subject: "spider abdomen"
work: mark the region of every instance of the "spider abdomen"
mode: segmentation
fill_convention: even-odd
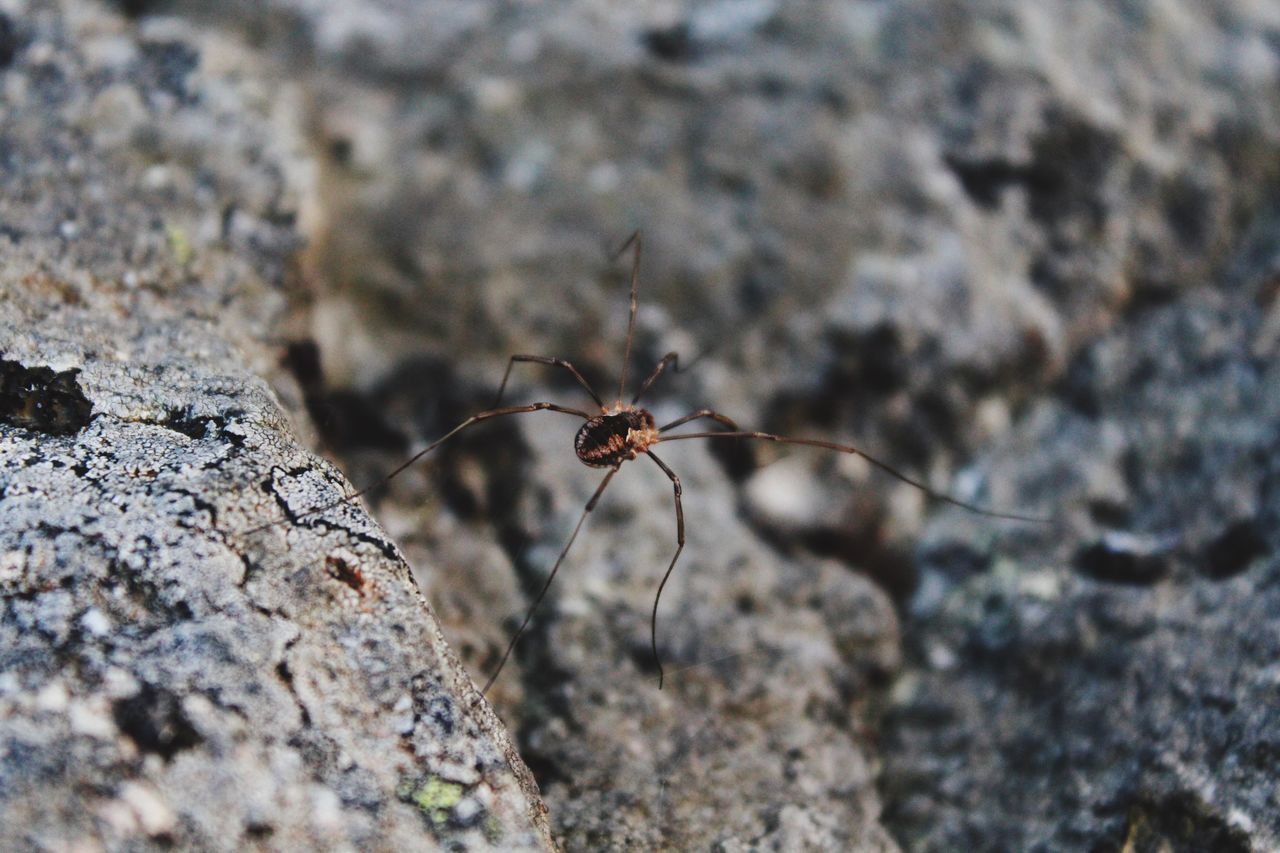
[[[634,458],[659,438],[656,423],[652,415],[645,409],[625,409],[620,411],[598,415],[588,420],[579,430],[575,438],[575,452],[583,463],[592,467],[615,467],[623,462]]]

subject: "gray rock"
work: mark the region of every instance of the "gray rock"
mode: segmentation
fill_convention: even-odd
[[[295,328],[314,338],[304,391],[322,433],[361,484],[488,404],[509,352],[565,356],[611,397],[625,332],[626,263],[602,260],[637,226],[647,238],[634,376],[674,348],[698,369],[665,379],[649,399],[662,419],[709,404],[752,426],[855,442],[925,481],[995,506],[1054,513],[1051,528],[1020,528],[929,509],[914,491],[829,454],[761,447],[753,458],[680,444],[660,453],[683,476],[690,543],[664,597],[659,636],[671,683],[659,694],[647,650],[650,597],[675,545],[668,481],[648,463],[626,466],[581,537],[545,607],[492,694],[537,773],[565,846],[890,847],[874,782],[882,760],[888,829],[910,848],[1274,845],[1276,805],[1264,783],[1274,620],[1266,612],[1274,511],[1267,508],[1275,413],[1259,401],[1277,335],[1273,296],[1248,303],[1268,261],[1280,125],[1278,22],[1267,4],[1239,2],[727,3],[630,6],[274,1],[180,7],[237,26],[310,95],[306,126],[319,156],[317,194],[304,221],[316,302]],[[572,419],[537,413],[476,429],[387,487],[377,508],[473,672],[490,671],[598,480],[571,456]],[[512,397],[583,404],[572,378],[552,369],[522,368]],[[909,621],[905,663],[899,652],[899,612]]]
[[[1142,312],[1083,353],[1079,364],[1112,368],[1075,381],[1062,399],[1042,402],[1021,431],[1026,439],[1004,463],[1058,493],[1068,508],[1054,529],[997,542],[965,519],[931,527],[923,549],[931,601],[919,601],[906,633],[913,674],[895,686],[885,745],[887,822],[900,840],[915,849],[1158,849],[1270,850],[1280,844],[1280,810],[1275,795],[1274,733],[1280,725],[1277,685],[1278,478],[1276,422],[1280,422],[1275,286],[1280,230],[1273,219],[1255,236],[1265,263],[1247,262],[1219,288],[1203,288],[1168,306]]]
[[[551,841],[536,787],[500,725],[459,667],[395,545],[354,505],[307,519],[298,512],[343,495],[346,481],[296,443],[297,387],[274,364],[300,243],[292,221],[306,185],[286,178],[301,162],[281,104],[262,97],[264,81],[255,58],[225,40],[168,19],[133,25],[91,3],[7,3],[0,18],[0,259],[0,844],[4,849],[326,849],[547,848]],[[282,410],[263,375],[292,394],[293,412]]]

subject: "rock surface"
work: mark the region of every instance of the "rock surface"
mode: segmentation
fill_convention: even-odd
[[[626,259],[608,264],[608,251],[639,226],[647,237],[633,378],[673,349],[696,369],[664,378],[647,399],[661,422],[708,404],[751,426],[858,443],[914,475],[988,505],[1053,514],[1053,525],[1020,527],[927,506],[913,490],[828,453],[675,444],[658,452],[682,476],[689,541],[658,614],[668,685],[659,693],[647,645],[651,596],[675,546],[670,482],[645,460],[626,465],[593,515],[538,617],[491,694],[543,788],[557,840],[572,850],[622,846],[908,849],[1276,847],[1278,803],[1266,767],[1273,757],[1276,380],[1275,206],[1280,135],[1280,14],[1254,0],[1107,2],[677,3],[628,5],[268,1],[166,6],[248,37],[282,80],[268,101],[303,92],[292,128],[315,152],[315,196],[299,207],[310,306],[290,323],[290,365],[322,440],[363,484],[490,402],[509,353],[568,357],[604,396],[613,397],[625,329]],[[375,494],[380,520],[408,558],[459,654],[478,676],[490,671],[601,476],[572,457],[573,418],[539,412],[479,426]],[[583,392],[563,370],[519,366],[511,398],[585,405]],[[294,512],[324,502],[299,494]]]
[[[1280,300],[1280,222],[1270,216],[1249,241],[1257,253],[1215,288],[1200,289],[1171,304],[1138,312],[1080,355],[1092,379],[1068,383],[1062,396],[1040,403],[1025,425],[1030,452],[1014,452],[1001,463],[1058,486],[1072,511],[1053,532],[998,541],[965,518],[932,527],[922,547],[925,579],[904,632],[915,667],[894,687],[884,746],[888,826],[912,849],[1087,849],[1271,850],[1280,845],[1280,793],[1276,779],[1276,733],[1280,728],[1280,539]]]
[[[390,468],[395,441],[425,442],[486,405],[509,352],[564,356],[610,395],[624,333],[625,261],[605,266],[606,247],[643,225],[647,240],[634,376],[674,348],[698,369],[664,380],[651,399],[661,420],[709,403],[750,425],[860,442],[893,463],[980,502],[1055,515],[1049,528],[1020,528],[928,509],[912,491],[823,454],[758,449],[755,459],[675,445],[661,455],[683,476],[690,544],[662,604],[661,649],[675,677],[657,694],[646,652],[648,604],[673,546],[669,487],[659,471],[622,470],[493,696],[518,733],[565,845],[890,846],[882,825],[909,849],[1020,847],[1274,847],[1277,803],[1266,779],[1276,626],[1263,592],[1275,579],[1273,413],[1258,397],[1272,376],[1275,307],[1265,288],[1280,149],[1280,22],[1271,3],[672,3],[603,12],[589,2],[537,7],[369,2],[350,11],[284,1],[237,8],[238,22],[313,83],[329,214],[312,258],[326,281],[312,324],[327,382],[358,394],[313,394],[313,408],[328,411],[358,481]],[[416,564],[453,567],[418,573],[464,657],[482,672],[491,667],[597,481],[569,453],[573,425],[551,414],[484,428],[392,486],[379,512]],[[562,371],[523,367],[519,397],[582,404],[582,392]],[[899,603],[909,625],[900,662],[896,613],[868,576]]]
[[[182,849],[326,849],[547,848],[551,840],[537,789],[499,723],[456,662],[395,545],[354,505],[310,520],[295,515],[350,488],[340,476],[297,444],[292,423],[261,378],[271,376],[298,401],[296,388],[275,364],[299,242],[293,221],[307,187],[286,169],[303,167],[285,97],[269,97],[253,57],[226,41],[163,18],[134,25],[92,3],[5,3],[0,18],[0,661],[0,846],[7,850]]]

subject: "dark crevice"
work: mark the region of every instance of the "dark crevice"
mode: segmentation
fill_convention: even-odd
[[[299,522],[304,526],[316,529],[328,529],[342,532],[354,539],[375,546],[385,557],[396,562],[403,561],[393,543],[386,539],[351,529],[342,525],[318,519],[316,523]]]
[[[312,720],[308,710],[297,693],[292,672],[286,658],[281,658],[276,667],[276,673],[284,684],[300,710],[301,723],[303,728],[311,728]],[[284,651],[286,655],[296,640],[287,644]]]
[[[708,453],[716,460],[729,479],[741,486],[759,467],[757,453],[758,441],[743,439],[715,439],[705,442]]]
[[[249,839],[256,841],[263,841],[272,837],[275,833],[275,829],[271,824],[263,822],[255,822],[251,821],[245,825],[245,836]]]
[[[386,417],[386,406],[374,395],[349,390],[329,388],[324,381],[319,348],[315,341],[308,339],[289,343],[283,364],[297,380],[303,392],[304,402],[312,421],[320,432],[326,447],[338,453],[360,449],[386,450],[398,454],[405,453],[408,443],[405,433],[390,424]]]
[[[1257,519],[1246,519],[1231,524],[1206,547],[1200,565],[1201,572],[1207,577],[1217,580],[1224,580],[1242,573],[1256,560],[1270,553],[1270,546],[1266,538],[1264,528]]]
[[[322,507],[329,509],[338,509],[349,504],[349,499],[341,499],[303,510],[295,510],[277,487],[277,478],[300,478],[313,472],[318,476],[323,476],[321,471],[305,466],[294,466],[284,470],[279,466],[274,466],[271,470],[270,475],[261,482],[260,487],[275,500],[284,513],[284,518],[275,523],[291,522],[299,523],[311,513]]]
[[[89,424],[92,414],[92,406],[76,379],[79,369],[56,372],[47,366],[29,368],[17,362],[0,358],[0,420],[17,427],[54,435],[73,435]]]
[[[799,540],[806,549],[817,556],[833,558],[860,571],[879,586],[900,606],[909,601],[919,585],[919,570],[909,554],[900,548],[886,542],[883,533],[883,518],[878,518],[852,529],[844,526],[819,526],[811,528],[799,536]]]
[[[1152,585],[1167,575],[1170,567],[1167,555],[1151,550],[1145,550],[1105,537],[1099,541],[1079,549],[1075,557],[1076,567],[1083,573],[1098,580],[1115,583],[1142,585]]]
[[[181,487],[172,486],[167,490],[171,493],[184,496],[190,499],[196,511],[202,511],[208,513],[210,520],[210,527],[216,531],[218,522],[218,513],[217,508],[214,504],[198,493]],[[180,518],[185,518],[189,513],[181,513]]]
[[[244,413],[240,410],[232,410],[216,415],[194,415],[190,409],[169,411],[163,421],[140,421],[165,428],[197,440],[217,438],[232,446],[239,448],[244,447],[244,437],[238,433],[227,429],[228,425]]]
[[[261,483],[262,488],[273,497],[282,510],[285,517],[269,525],[290,523],[296,526],[316,530],[329,530],[340,531],[353,539],[373,545],[385,556],[393,561],[400,562],[401,558],[394,544],[386,539],[351,529],[326,518],[318,509],[335,510],[354,504],[350,499],[343,499],[303,510],[295,510],[276,487],[275,474],[280,469],[273,469],[272,476]],[[309,473],[313,470],[305,467],[296,467],[285,472],[286,476],[298,476]]]
[[[955,153],[944,155],[944,162],[955,174],[969,197],[982,208],[992,210],[999,207],[1002,193],[1007,187],[1020,186],[1027,191],[1032,216],[1049,227],[1067,218],[1083,215],[1096,230],[1106,217],[1106,206],[1101,196],[1103,179],[1121,149],[1115,137],[1095,127],[1085,120],[1061,109],[1050,109],[1045,124],[1047,129],[1032,141],[1032,155],[1028,162],[1018,163],[1002,158],[969,158]]]
[[[171,0],[113,0],[115,6],[119,8],[126,17],[137,19],[146,15],[163,11],[167,7],[171,5]]]
[[[12,19],[7,15],[0,13],[0,70],[9,67],[22,47],[22,42]]]
[[[700,51],[687,22],[679,22],[667,27],[651,29],[645,32],[642,37],[643,44],[650,54],[656,58],[669,62],[676,63],[690,62],[697,58]]]
[[[211,420],[202,418],[194,418],[183,412],[171,412],[165,420],[153,423],[154,425],[161,426],[189,437],[196,440],[202,440],[207,437],[211,427],[217,427]]]
[[[517,516],[529,451],[516,419],[523,415],[498,417],[462,431],[431,454],[429,463],[435,484],[451,510],[465,520],[486,519],[500,529]],[[467,416],[489,409],[494,403],[495,388],[477,388],[459,380],[448,363],[426,358],[415,358],[399,366],[372,395],[385,410],[392,407],[413,413],[411,431],[422,441],[435,441],[463,422]],[[545,375],[554,382],[562,380],[561,371],[552,371]],[[472,475],[477,467],[483,472],[480,489]],[[520,403],[510,389],[504,404]],[[531,415],[527,417],[564,417],[560,415]]]
[[[528,725],[523,726],[517,737],[520,756],[534,777],[540,789],[545,791],[553,785],[571,783],[573,777],[571,769],[564,767],[554,754],[544,753],[535,747],[531,736],[539,730],[538,726]]]
[[[172,759],[178,752],[196,747],[204,740],[182,710],[181,697],[165,689],[147,684],[134,696],[118,700],[113,705],[113,716],[117,725],[142,751],[161,755],[166,760]]]
[[[1030,175],[1029,167],[998,158],[988,159],[967,159],[949,153],[943,158],[946,165],[955,173],[967,195],[983,209],[994,210],[999,206],[1001,193],[1008,186],[1027,183]]]

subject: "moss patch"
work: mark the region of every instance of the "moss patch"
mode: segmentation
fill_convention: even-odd
[[[461,784],[447,781],[437,776],[430,776],[423,780],[402,782],[397,791],[397,795],[404,801],[413,803],[426,818],[435,826],[441,826],[448,820],[450,811],[463,798],[464,788]]]

